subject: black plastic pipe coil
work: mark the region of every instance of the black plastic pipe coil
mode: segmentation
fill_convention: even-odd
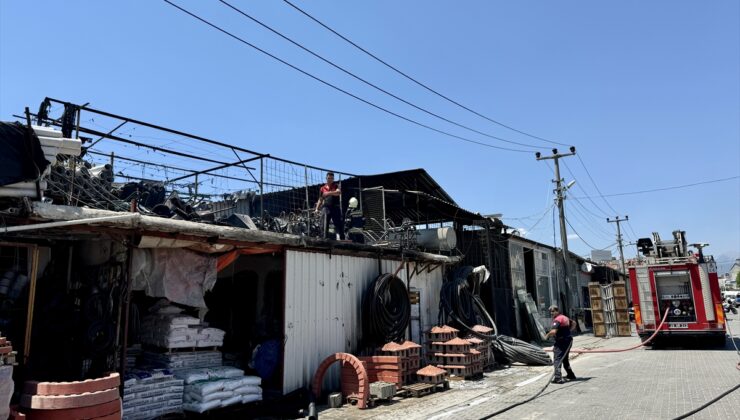
[[[403,341],[410,321],[410,304],[408,292],[402,280],[393,274],[385,273],[377,277],[370,285],[366,291],[362,306],[363,314],[362,318],[364,338],[369,345],[380,345],[392,341],[398,342]]]

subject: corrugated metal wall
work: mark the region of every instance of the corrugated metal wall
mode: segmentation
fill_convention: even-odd
[[[285,343],[283,385],[283,392],[287,393],[302,387],[308,387],[318,366],[323,359],[336,352],[356,352],[362,334],[361,303],[363,294],[369,283],[380,274],[378,259],[290,250],[286,252],[285,319]],[[438,268],[429,273],[425,271],[412,277],[410,285],[420,290],[422,320],[426,330],[436,323],[440,289],[442,282],[442,269]],[[336,365],[327,372],[324,386],[328,388],[339,388],[339,369]],[[401,261],[381,260],[380,267],[383,273],[396,271]],[[405,283],[407,279],[405,267],[397,274]]]

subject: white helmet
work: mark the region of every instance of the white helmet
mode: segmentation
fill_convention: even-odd
[[[356,209],[358,207],[359,203],[357,199],[358,198],[353,197],[351,198],[350,198],[348,206],[352,209]]]

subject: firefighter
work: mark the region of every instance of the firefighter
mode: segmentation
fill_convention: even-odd
[[[341,190],[338,184],[334,182],[334,172],[328,172],[326,176],[326,183],[320,189],[320,196],[315,207],[315,212],[319,212],[321,208],[323,233],[324,238],[329,238],[329,221],[333,222],[335,231],[339,236],[341,240],[345,240],[344,229],[344,223],[342,219],[342,215],[340,210],[339,201],[341,198]]]
[[[561,370],[561,364],[567,373],[566,379],[575,381],[576,377],[570,366],[569,359],[569,351],[573,340],[571,332],[574,330],[577,324],[564,315],[560,313],[557,305],[553,305],[549,308],[552,318],[551,330],[544,336],[548,340],[550,336],[555,336],[555,343],[553,347],[554,357],[553,366],[554,364],[554,372],[553,383],[561,384],[565,382],[562,377]]]

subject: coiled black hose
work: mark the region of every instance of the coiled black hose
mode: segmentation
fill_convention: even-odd
[[[474,291],[480,290],[480,279],[469,279],[474,267],[464,266],[453,271],[448,279],[443,285],[440,292],[440,324],[447,323],[448,319],[453,321],[453,326],[457,327],[478,338],[491,341],[494,356],[499,363],[508,364],[518,362],[530,365],[548,365],[552,364],[550,357],[539,347],[514,338],[498,334],[495,323],[480,298]],[[472,327],[480,324],[494,329],[494,334],[486,334],[474,331]]]
[[[410,321],[410,304],[408,292],[402,280],[393,274],[386,273],[377,277],[366,290],[362,305],[363,313],[362,317],[364,338],[368,345],[380,345],[392,341],[398,342],[403,341]]]

